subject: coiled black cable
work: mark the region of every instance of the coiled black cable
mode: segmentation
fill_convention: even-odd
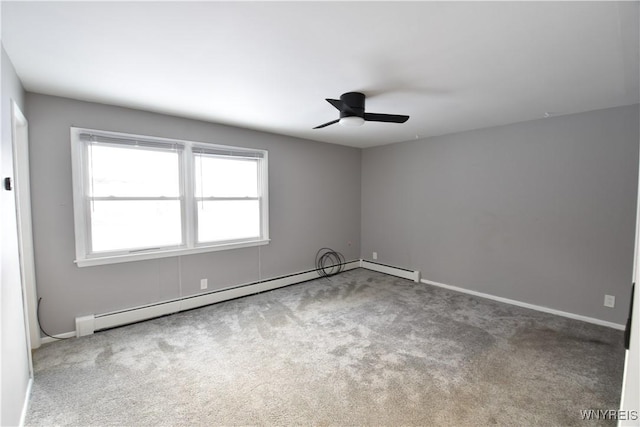
[[[40,307],[42,299],[42,296],[38,299],[36,315],[38,323],[39,329],[48,337],[58,340],[64,340],[69,339],[75,337],[65,337],[67,338],[60,337],[56,337],[51,335],[44,330],[41,324],[40,317]]]
[[[340,253],[329,248],[322,248],[317,252],[315,261],[316,263],[316,270],[321,277],[329,277],[341,272],[345,263],[344,256]]]

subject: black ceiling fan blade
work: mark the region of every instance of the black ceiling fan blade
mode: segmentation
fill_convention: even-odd
[[[340,111],[342,111],[343,103],[341,100],[331,99],[326,99],[326,101],[330,103],[333,106]]]
[[[345,113],[349,115],[359,115],[357,111],[351,106],[342,100],[330,99],[326,99],[327,103],[328,102],[342,113]]]
[[[318,129],[323,128],[325,127],[339,122],[339,119],[338,119],[331,121],[320,125],[313,128],[314,129]]]
[[[374,113],[365,113],[364,116],[365,121],[387,122],[394,123],[402,123],[406,122],[409,118],[409,116],[403,115],[382,114]]]

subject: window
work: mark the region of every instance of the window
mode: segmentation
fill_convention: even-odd
[[[76,244],[76,264],[86,266],[203,252],[264,244],[268,243],[267,151],[259,150],[75,128],[71,128]]]

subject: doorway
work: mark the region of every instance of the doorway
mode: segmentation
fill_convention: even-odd
[[[41,342],[37,318],[37,299],[33,242],[31,210],[31,202],[29,168],[28,123],[24,115],[15,102],[12,102],[11,114],[12,120],[12,136],[16,207],[16,214],[18,234],[18,243],[21,279],[25,319],[25,325],[29,338],[29,357],[31,357],[31,350],[40,347]]]

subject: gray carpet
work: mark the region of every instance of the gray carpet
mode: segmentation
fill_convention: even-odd
[[[580,409],[618,409],[624,356],[621,332],[428,286],[358,268],[328,279],[320,279],[84,337],[45,345],[34,353],[35,382],[26,425],[126,425],[130,426],[291,425],[598,425],[581,419]]]

